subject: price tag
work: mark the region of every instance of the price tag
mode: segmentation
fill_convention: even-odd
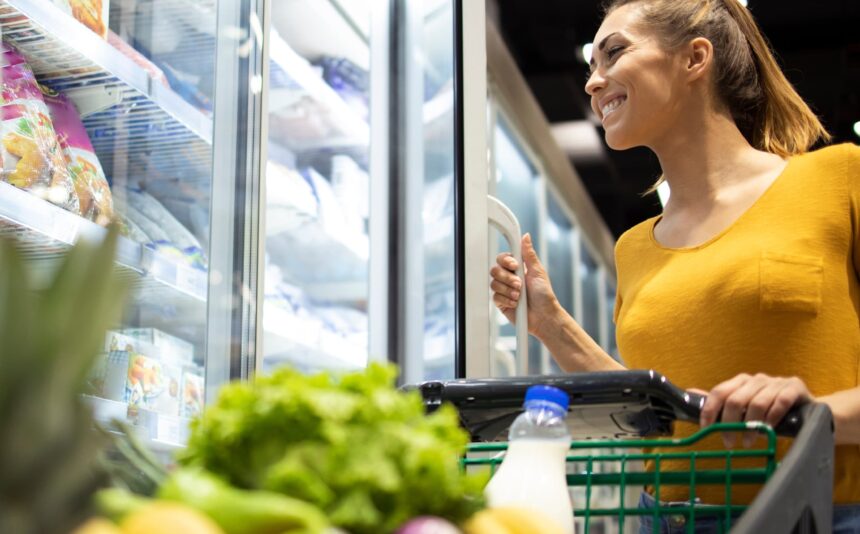
[[[177,278],[177,287],[187,293],[202,300],[206,300],[206,277],[205,273],[193,268],[183,265],[178,265],[176,274]]]

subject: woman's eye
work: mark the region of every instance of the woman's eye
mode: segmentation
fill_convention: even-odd
[[[611,59],[615,56],[621,51],[623,50],[623,46],[616,46],[609,49],[606,54],[607,58]]]

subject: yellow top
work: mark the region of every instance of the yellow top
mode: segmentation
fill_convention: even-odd
[[[680,387],[708,389],[741,373],[764,373],[774,376],[797,376],[803,379],[815,397],[856,387],[860,378],[860,191],[860,146],[843,144],[792,157],[784,171],[751,208],[725,230],[700,246],[677,249],[663,247],[654,238],[653,229],[659,217],[647,220],[623,234],[616,245],[618,285],[615,315],[619,353],[630,368],[657,370]],[[838,503],[860,503],[860,445],[836,447],[834,500]],[[701,486],[696,493],[706,503],[723,503],[723,487]],[[662,486],[660,500],[688,500],[686,487]],[[742,504],[750,502],[758,488],[735,486],[733,501]],[[716,434],[695,448],[723,449],[722,441]],[[676,424],[676,436],[689,435],[698,427],[688,424]],[[661,462],[661,470],[686,469],[686,462]],[[779,440],[780,459],[788,448],[789,440]]]

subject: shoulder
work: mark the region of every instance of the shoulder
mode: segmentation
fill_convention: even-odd
[[[616,261],[618,261],[622,255],[631,254],[637,254],[637,251],[644,247],[650,246],[651,242],[651,231],[655,222],[660,216],[653,217],[641,222],[624,232],[617,241],[615,249]]]
[[[860,172],[860,146],[850,143],[840,143],[842,144],[832,145],[812,151],[796,156],[799,161],[812,166],[823,171],[831,170],[836,171],[841,171],[847,168]]]

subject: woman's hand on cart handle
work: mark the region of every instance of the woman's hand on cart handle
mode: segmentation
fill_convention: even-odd
[[[558,312],[559,306],[546,270],[540,261],[534,248],[529,233],[522,237],[522,248],[528,304],[529,333],[540,337],[539,325],[549,323],[549,319]],[[493,292],[493,302],[510,322],[514,325],[517,302],[520,296],[523,282],[515,273],[519,263],[506,251],[497,256],[496,263],[490,270],[491,280],[490,286]]]
[[[700,426],[705,427],[719,421],[726,422],[763,421],[772,427],[777,428],[792,408],[815,400],[803,381],[796,377],[773,377],[762,373],[751,375],[743,373],[717,385],[708,393],[700,414]],[[750,447],[756,439],[757,433],[749,432],[744,434],[743,443],[744,447]],[[722,436],[727,448],[734,446],[736,436],[732,433],[726,433]]]

